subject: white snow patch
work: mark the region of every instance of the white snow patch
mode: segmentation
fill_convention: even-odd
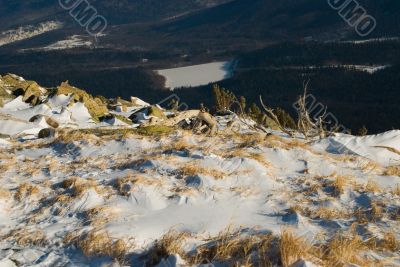
[[[43,22],[37,25],[28,25],[6,31],[0,33],[0,46],[1,46],[18,41],[31,38],[42,34],[47,32],[56,30],[62,28],[63,24],[61,22],[57,21],[46,21],[48,22]]]

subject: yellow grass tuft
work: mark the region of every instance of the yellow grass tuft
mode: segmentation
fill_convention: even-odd
[[[316,218],[328,220],[337,219],[346,218],[349,216],[346,213],[335,208],[330,207],[326,207],[322,206],[323,207],[320,207],[314,211],[313,211],[311,216],[315,219]]]
[[[369,180],[367,184],[365,186],[364,190],[367,192],[373,193],[377,193],[381,192],[381,189],[379,185],[375,182],[371,180]]]
[[[18,229],[13,231],[9,234],[8,234],[6,239],[11,240],[15,240],[18,245],[26,247],[27,246],[44,246],[47,242],[47,240],[45,234],[42,230],[36,230],[30,231],[25,228],[21,229]]]
[[[237,146],[237,148],[256,147],[257,147],[265,142],[265,135],[257,133],[250,133],[248,134],[234,134],[233,137],[238,143]]]
[[[361,266],[366,266],[366,260],[361,258],[359,254],[363,250],[367,248],[365,243],[362,241],[361,237],[352,232],[348,234],[339,233],[334,236],[327,245],[324,258],[326,262],[328,262],[330,266],[346,266],[349,264],[357,264]]]
[[[93,189],[97,191],[98,191],[98,186],[97,182],[93,179],[83,179],[79,177],[72,177],[67,179],[62,182],[62,186],[67,189],[71,189],[72,191],[73,197],[80,197],[85,194],[88,190]]]
[[[335,196],[339,196],[344,193],[344,190],[347,183],[347,181],[346,177],[342,176],[336,176],[335,180],[333,181],[331,185],[333,188],[334,192],[333,192]]]
[[[76,232],[70,233],[64,238],[64,242],[68,244],[73,243],[77,245],[81,249],[83,253],[86,257],[101,256],[107,256],[117,261],[121,264],[127,264],[126,260],[129,252],[133,250],[135,246],[133,240],[133,239],[126,240],[112,238],[107,232],[99,230],[93,230],[81,235]]]
[[[167,257],[172,254],[177,254],[184,258],[186,254],[182,249],[183,241],[189,237],[190,237],[190,234],[185,232],[178,232],[174,230],[170,230],[160,239],[155,241],[153,246],[149,252],[148,251],[149,263],[152,267],[153,266],[159,263],[163,259]]]
[[[392,193],[392,195],[400,196],[400,184],[397,184],[395,188],[393,189],[391,193]]]
[[[108,206],[98,206],[85,211],[85,217],[87,221],[92,226],[98,227],[103,225],[108,222],[114,218],[117,212],[115,208]]]
[[[40,191],[38,187],[28,183],[23,183],[17,188],[17,192],[15,194],[15,198],[20,201],[24,198],[34,195],[38,194]]]
[[[261,234],[249,236],[242,236],[239,231],[232,232],[230,228],[225,229],[227,230],[222,231],[215,237],[209,238],[205,244],[197,248],[196,254],[186,257],[187,262],[193,265],[203,264],[215,261],[222,262],[227,262],[229,266],[258,266],[253,264],[252,255],[258,254],[258,263],[263,263],[263,266],[270,266],[270,261],[267,254],[270,250],[271,245],[274,240],[272,234]]]
[[[279,245],[280,252],[281,258],[281,262],[284,267],[287,267],[294,263],[300,259],[309,259],[314,257],[311,255],[315,253],[315,249],[303,238],[295,235],[291,229],[287,228],[283,228],[281,231]]]
[[[383,175],[388,176],[400,176],[400,166],[389,166],[391,167],[387,167],[383,174]]]
[[[178,171],[181,175],[185,176],[204,175],[210,176],[215,178],[216,179],[223,179],[226,175],[225,173],[214,169],[207,169],[195,164],[194,162],[190,162],[179,169]]]
[[[375,222],[381,220],[383,216],[383,210],[376,202],[372,202],[371,205],[371,211],[370,213],[371,217],[371,221]]]
[[[398,252],[400,249],[400,243],[396,238],[396,236],[394,232],[385,232],[382,239],[380,240],[379,247],[384,250],[387,250],[393,252]]]

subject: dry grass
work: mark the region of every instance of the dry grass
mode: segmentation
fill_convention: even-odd
[[[182,248],[184,240],[191,236],[190,234],[185,232],[179,232],[172,230],[163,235],[161,239],[155,241],[153,246],[147,254],[150,266],[153,266],[159,263],[163,259],[167,257],[172,254],[177,254],[184,258],[186,255]]]
[[[379,248],[381,248],[381,249],[393,252],[398,252],[400,249],[400,242],[396,239],[396,235],[395,233],[391,231],[392,232],[386,232],[383,234],[383,238],[380,240],[379,244]]]
[[[369,180],[365,186],[364,189],[365,192],[376,193],[378,193],[382,191],[379,185],[375,182],[371,180]]]
[[[7,190],[0,187],[0,199],[8,199],[10,198],[12,194],[10,193],[11,192]]]
[[[388,176],[400,176],[400,166],[389,166],[391,167],[387,167],[386,169],[383,173],[383,175]]]
[[[210,169],[204,168],[198,165],[195,165],[197,164],[193,161],[189,163],[180,168],[179,168],[178,172],[183,176],[205,175],[213,177],[216,179],[223,179],[226,175],[225,173],[214,169]]]
[[[117,179],[115,183],[115,185],[119,193],[124,196],[128,196],[133,190],[135,185],[136,186],[140,185],[149,186],[160,186],[162,185],[162,181],[158,179],[156,179],[141,175],[134,175],[130,173],[128,173],[125,177]]]
[[[6,239],[15,241],[18,245],[26,247],[27,246],[44,246],[47,242],[47,240],[45,234],[42,230],[36,230],[30,231],[25,228],[21,229],[18,229],[13,231],[9,234],[7,235]]]
[[[303,238],[299,236],[296,236],[292,230],[288,228],[283,228],[281,231],[279,245],[280,252],[281,258],[281,262],[284,267],[287,267],[294,263],[300,259],[313,260],[313,258],[315,262],[315,254],[317,253],[315,248],[310,244]]]
[[[358,223],[363,224],[370,222],[376,222],[380,221],[383,217],[384,215],[383,208],[379,206],[376,202],[371,202],[371,207],[368,209],[359,208],[354,211],[354,215],[356,218]]]
[[[376,202],[372,202],[371,205],[370,218],[372,222],[376,222],[381,220],[383,216],[383,210]]]
[[[30,197],[30,196],[34,195],[39,194],[40,191],[38,187],[28,183],[23,183],[18,187],[16,192],[15,194],[15,198],[20,201],[24,198]]]
[[[117,261],[121,264],[126,264],[127,257],[131,251],[135,248],[134,241],[133,239],[125,240],[112,238],[107,232],[99,230],[93,230],[83,234],[79,234],[75,232],[67,234],[64,239],[64,243],[69,244],[73,243],[78,246],[86,257],[101,256],[107,256]]]
[[[167,149],[169,149],[177,151],[189,151],[196,148],[197,146],[189,143],[183,139],[179,139],[178,141],[170,142],[172,143],[167,146]]]
[[[59,195],[54,198],[54,202],[52,203],[67,203],[73,200],[74,199],[70,196],[66,194],[63,194]]]
[[[324,255],[324,259],[328,264],[328,266],[348,266],[348,264],[357,264],[361,266],[368,266],[366,260],[360,257],[360,252],[368,248],[362,240],[360,236],[359,236],[352,231],[348,234],[340,233],[336,234],[330,241],[326,246]]]
[[[265,167],[268,168],[272,167],[272,164],[266,160],[264,155],[259,153],[249,153],[247,157],[255,160]]]
[[[232,136],[235,141],[238,142],[237,146],[235,147],[239,148],[256,147],[257,147],[263,144],[264,144],[266,136],[264,134],[256,133],[251,133],[247,134],[235,134]]]
[[[324,220],[340,219],[347,218],[348,216],[348,214],[346,212],[338,210],[338,209],[330,207],[326,207],[322,206],[313,211],[311,217],[314,219],[326,219]]]
[[[116,216],[117,211],[115,207],[105,206],[98,206],[85,211],[85,217],[88,223],[92,226],[97,227],[101,226],[110,221]]]
[[[93,189],[99,192],[99,190],[97,182],[93,179],[85,179],[78,177],[72,177],[63,181],[62,184],[63,187],[72,191],[72,196],[75,197],[80,197],[85,194],[88,190]]]
[[[335,196],[339,196],[344,193],[344,190],[346,185],[348,181],[347,177],[343,176],[336,176],[335,180],[331,183],[331,185],[333,188],[333,193]]]
[[[273,256],[267,254],[272,252],[271,246],[274,240],[273,236],[270,234],[263,234],[244,236],[240,235],[240,230],[236,231],[232,231],[228,228],[221,232],[215,237],[209,238],[205,244],[199,247],[194,255],[187,255],[186,258],[187,262],[193,265],[210,263],[215,261],[220,262],[224,262],[228,264],[228,266],[256,266],[256,262],[262,266],[271,266],[270,258]],[[252,257],[252,255],[256,255],[258,257]]]
[[[76,130],[70,129],[61,129],[57,131],[57,133],[56,142],[67,143],[72,143],[78,141],[83,141],[88,142],[93,145],[100,145],[102,139],[93,134],[87,133],[83,131]]]
[[[393,189],[391,193],[392,193],[392,195],[400,196],[400,184],[397,184],[395,188]]]

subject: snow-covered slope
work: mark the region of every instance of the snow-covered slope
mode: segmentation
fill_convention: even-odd
[[[35,25],[29,25],[18,27],[20,28],[12,29],[8,30],[0,33],[0,46],[1,46],[18,41],[31,38],[35,36],[37,36],[47,32],[56,30],[62,28],[63,24],[61,22],[57,21],[48,21]]]
[[[118,266],[400,266],[400,208],[400,131],[393,131],[371,136],[359,137],[348,135],[339,135],[313,141],[289,137],[278,131],[270,130],[270,134],[260,133],[243,126],[239,132],[225,127],[228,120],[236,117],[216,117],[218,132],[212,137],[173,127],[168,131],[143,131],[143,125],[156,118],[160,119],[172,114],[133,97],[132,102],[144,105],[118,109],[123,102],[119,103],[109,119],[95,123],[84,102],[72,102],[73,95],[49,95],[36,105],[23,102],[20,97],[6,103],[0,113],[0,266],[103,266],[109,264]],[[48,117],[59,123],[55,137],[38,140],[36,131],[55,124]],[[129,115],[136,112],[142,113],[136,125],[123,124]]]

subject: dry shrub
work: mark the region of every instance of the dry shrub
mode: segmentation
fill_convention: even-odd
[[[315,261],[316,259],[314,255],[318,253],[315,248],[311,245],[302,237],[296,236],[292,230],[288,228],[283,228],[281,231],[279,245],[281,260],[282,266],[287,267],[294,263],[300,259],[314,260]]]
[[[122,264],[126,264],[126,259],[130,251],[135,248],[134,244],[133,239],[126,240],[112,238],[107,232],[99,230],[92,230],[87,233],[79,235],[79,234],[75,232],[67,234],[65,238],[64,237],[64,242],[68,244],[73,243],[78,246],[86,257],[101,256],[108,256]]]
[[[400,166],[389,166],[391,167],[387,167],[383,174],[383,175],[388,176],[400,176]]]
[[[98,191],[98,186],[97,182],[93,179],[84,179],[77,177],[72,177],[67,179],[62,182],[62,186],[67,189],[71,189],[72,191],[73,197],[80,197],[85,194],[88,190],[93,189],[97,191]]]
[[[216,179],[223,179],[226,175],[225,173],[214,169],[207,169],[195,164],[194,162],[190,162],[179,169],[178,172],[183,176],[205,175],[213,177]]]
[[[46,244],[47,240],[45,234],[42,230],[38,230],[30,231],[25,228],[21,229],[19,229],[13,231],[7,235],[6,239],[10,240],[14,240],[18,245],[26,247],[27,246],[42,246]]]
[[[17,192],[15,194],[15,198],[20,201],[24,198],[34,195],[38,194],[40,191],[38,187],[28,183],[23,183],[17,188]]]

